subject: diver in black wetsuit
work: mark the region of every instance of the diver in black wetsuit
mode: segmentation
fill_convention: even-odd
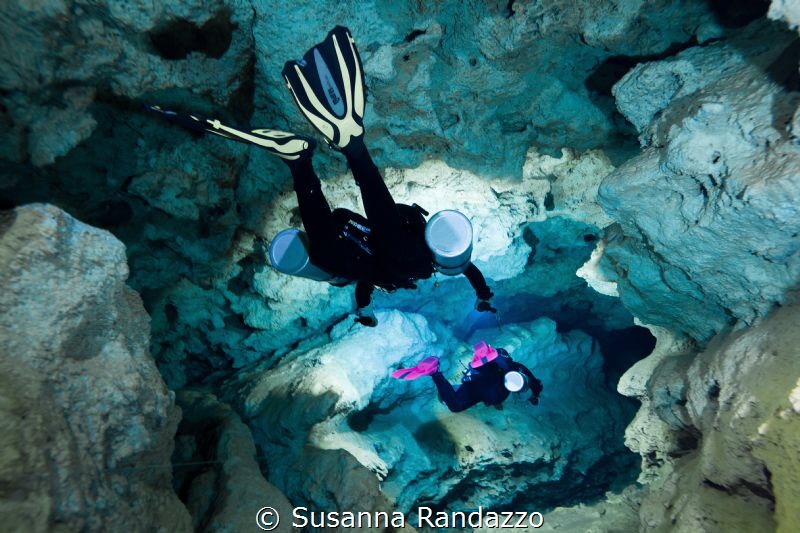
[[[484,342],[480,342],[475,345],[475,354],[470,366],[464,373],[461,384],[456,390],[438,369],[439,360],[435,357],[427,357],[413,367],[393,371],[392,376],[399,379],[412,380],[424,376],[431,376],[437,388],[440,398],[452,412],[461,412],[481,402],[499,408],[512,392],[519,393],[530,391],[531,395],[527,400],[533,405],[538,405],[540,392],[544,389],[542,384],[526,366],[512,360],[507,351],[502,348],[495,349]]]
[[[495,313],[490,301],[493,295],[482,274],[467,258],[458,265],[440,266],[426,238],[425,211],[418,207],[395,203],[379,171],[368,154],[364,141],[363,115],[366,98],[361,61],[353,40],[346,28],[337,25],[325,40],[309,50],[301,60],[287,62],[282,73],[299,109],[319,132],[324,135],[328,144],[342,152],[361,191],[366,217],[345,209],[331,209],[322,192],[320,181],[313,169],[312,157],[316,144],[312,138],[276,130],[233,128],[213,119],[163,109],[158,106],[146,106],[168,119],[192,130],[208,132],[230,139],[257,145],[282,158],[290,169],[304,227],[303,248],[307,248],[307,261],[328,277],[310,277],[341,286],[356,282],[357,322],[373,327],[378,323],[370,306],[372,291],[377,287],[390,292],[399,288],[416,288],[415,280],[430,278],[436,268],[447,275],[465,274],[477,294],[476,310]]]

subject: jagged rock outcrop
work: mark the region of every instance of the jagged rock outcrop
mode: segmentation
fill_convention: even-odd
[[[33,205],[0,212],[0,423],[0,518],[7,531],[108,531],[120,528],[170,532],[191,530],[189,515],[172,490],[170,456],[179,413],[149,353],[149,321],[138,295],[124,284],[128,274],[124,245],[107,232],[82,224],[56,207],[45,205]]]
[[[183,416],[176,440],[176,451],[173,461],[176,466],[175,484],[192,515],[194,532],[238,532],[254,529],[254,518],[259,510],[268,506],[276,510],[280,518],[274,532],[283,533],[298,531],[292,525],[292,505],[280,491],[263,478],[251,432],[232,409],[208,391],[184,390],[178,393],[178,400],[182,408]]]
[[[469,345],[453,339],[451,331],[429,323],[420,315],[392,311],[378,314],[381,323],[374,329],[359,328],[345,322],[334,327],[329,337],[290,352],[276,368],[260,372],[240,372],[227,388],[226,395],[239,401],[261,451],[269,462],[270,481],[280,487],[295,504],[303,503],[317,509],[348,510],[348,505],[393,506],[407,513],[420,503],[436,502],[453,510],[503,506],[523,502],[545,508],[600,496],[622,471],[634,474],[629,455],[622,447],[620,432],[632,409],[605,384],[602,359],[589,336],[577,332],[558,334],[553,321],[544,319],[485,334],[491,343],[508,348],[515,358],[529,366],[546,383],[541,406],[534,408],[524,401],[507,400],[503,413],[483,405],[455,415],[437,402],[435,389],[429,377],[406,383],[389,378],[390,369],[409,365],[426,355],[440,355],[446,375],[456,384],[462,372],[457,359],[468,359]]]
[[[99,90],[108,98],[135,98],[161,91],[164,98],[192,91],[205,93],[220,105],[233,104],[232,99],[246,82],[245,72],[252,67],[252,10],[249,2],[236,0],[186,1],[161,4],[77,1],[69,3],[55,0],[34,3],[13,0],[0,6],[0,32],[4,37],[0,45],[0,84],[4,113],[12,125],[6,132],[17,147],[12,160],[24,161],[29,158],[36,167],[50,164],[90,137],[97,124],[89,105]]]
[[[734,322],[751,324],[783,302],[785,292],[800,285],[800,152],[793,117],[800,95],[797,66],[800,53],[795,34],[767,22],[757,22],[732,39],[686,50],[671,59],[638,65],[613,88],[620,110],[638,127],[643,152],[613,171],[600,186],[599,202],[618,224],[608,232],[602,261],[615,275],[618,291],[625,306],[641,320],[704,341]]]
[[[799,384],[800,362],[798,358],[800,306],[795,302],[775,312],[759,324],[739,332],[719,334],[700,354],[665,330],[655,331],[660,341],[655,353],[629,370],[620,382],[620,392],[640,399],[644,404],[626,433],[626,444],[643,456],[642,480],[649,483],[649,492],[643,501],[640,513],[642,527],[645,531],[710,532],[734,530],[791,532],[800,526],[798,441],[800,426]]]
[[[273,102],[292,125],[305,128],[284,94],[284,86],[277,76],[287,58],[297,57],[337,23],[348,25],[359,43],[370,92],[366,120],[370,141],[384,164],[416,166],[429,158],[441,158],[452,166],[495,176],[518,175],[528,147],[534,144],[557,155],[565,145],[579,150],[604,147],[618,148],[627,126],[615,119],[608,90],[613,83],[613,68],[604,68],[604,62],[614,56],[635,56],[664,53],[674,43],[690,42],[695,35],[716,35],[721,31],[706,4],[669,1],[644,2],[617,0],[605,4],[551,0],[542,2],[478,3],[439,6],[411,5],[399,11],[394,4],[381,2],[367,7],[357,2],[299,2],[290,10],[280,8],[275,1],[255,3],[257,15],[254,29],[257,51],[256,95],[262,101]],[[258,116],[268,119],[272,109]]]
[[[626,431],[626,445],[642,455],[642,481],[647,488],[640,510],[640,528],[645,531],[796,530],[800,521],[797,503],[797,377],[797,288],[800,283],[800,224],[796,109],[800,98],[797,70],[800,47],[795,35],[763,20],[743,30],[734,38],[689,49],[672,58],[637,66],[613,88],[620,109],[639,130],[643,153],[620,166],[602,182],[599,201],[615,222],[579,274],[605,294],[618,292],[626,307],[649,326],[659,340],[652,354],[629,369],[619,383],[619,392],[641,400],[643,405]]]
[[[782,19],[793,29],[797,29],[800,24],[800,4],[795,0],[772,0],[769,7],[768,16],[773,19]]]

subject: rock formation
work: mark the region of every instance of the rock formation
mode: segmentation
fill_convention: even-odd
[[[108,531],[123,527],[135,530],[191,531],[189,515],[172,490],[170,458],[179,412],[149,353],[149,320],[138,295],[124,284],[128,274],[124,245],[107,232],[84,225],[54,206],[32,205],[0,213],[0,406],[2,480],[0,514],[7,531]]]
[[[600,203],[620,226],[609,234],[604,256],[617,273],[617,285],[623,302],[639,319],[703,341],[737,320],[749,325],[782,302],[787,289],[792,288],[800,277],[800,196],[800,152],[794,139],[796,127],[793,121],[800,85],[796,71],[800,53],[792,33],[778,33],[766,43],[762,36],[771,26],[766,23],[754,25],[731,40],[686,50],[672,59],[640,65],[628,74],[613,88],[621,111],[637,126],[644,151],[612,172],[600,187]]]
[[[800,285],[800,226],[796,111],[800,96],[797,72],[799,54],[796,37],[764,21],[754,23],[734,38],[685,50],[673,58],[637,66],[613,87],[619,108],[638,129],[643,152],[610,173],[600,187],[599,201],[614,221],[581,275],[606,294],[618,293],[628,309],[649,326],[659,340],[653,353],[630,369],[620,381],[619,391],[642,401],[642,408],[626,431],[626,445],[642,454],[642,481],[648,486],[639,511],[642,531],[724,531],[733,529],[793,531],[798,528],[796,436],[797,341],[794,324],[797,320],[796,290]],[[775,37],[765,41],[765,31]]]
[[[185,390],[178,394],[178,400],[182,407],[183,416],[176,440],[177,445],[174,460],[176,467],[175,485],[192,515],[194,531],[212,532],[245,531],[254,528],[254,518],[259,510],[268,506],[276,510],[281,518],[274,531],[281,533],[296,531],[291,525],[292,506],[282,493],[263,478],[251,432],[232,409],[209,392]]]
[[[643,456],[642,480],[649,483],[649,492],[643,501],[640,513],[642,527],[649,531],[725,531],[736,529],[747,531],[794,531],[800,524],[800,514],[797,507],[798,484],[797,433],[800,426],[798,343],[800,339],[796,326],[800,310],[796,302],[776,311],[759,324],[745,331],[717,335],[699,355],[685,343],[678,342],[666,331],[659,332],[659,345],[653,354],[630,369],[619,383],[621,393],[641,399],[643,406],[626,432],[626,444]]]

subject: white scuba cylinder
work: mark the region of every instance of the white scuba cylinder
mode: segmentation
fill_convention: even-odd
[[[458,211],[452,210],[442,210],[433,215],[426,224],[425,235],[426,242],[433,255],[436,268],[441,273],[452,276],[462,274],[470,264],[472,249],[473,232],[470,220],[464,215]]]
[[[280,232],[272,239],[269,249],[269,256],[270,262],[274,268],[283,273],[319,281],[331,281],[334,276],[312,264],[308,252],[307,238],[305,233],[295,228],[289,228]]]

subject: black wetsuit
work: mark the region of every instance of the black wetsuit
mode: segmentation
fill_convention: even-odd
[[[434,272],[432,255],[424,240],[425,221],[420,208],[395,203],[378,170],[361,141],[352,141],[344,153],[360,190],[367,218],[346,209],[331,209],[322,192],[320,181],[313,168],[312,156],[306,155],[294,160],[284,159],[290,169],[303,223],[309,242],[311,260],[314,264],[347,283],[357,281],[356,299],[359,309],[368,306],[375,286],[390,291],[400,288],[415,288],[415,280],[429,278]],[[159,112],[166,119],[196,133],[203,134],[209,130],[210,120],[186,113],[164,110],[147,106],[150,110]],[[465,273],[480,300],[489,300],[493,295],[482,274],[474,265],[470,264]],[[241,133],[256,133],[246,128],[237,128]],[[244,142],[250,142],[242,136],[230,138]],[[237,129],[228,127],[221,134]]]
[[[510,371],[517,371],[522,373],[526,376],[533,395],[529,400],[534,404],[538,402],[538,395],[541,390],[541,383],[531,372],[528,368],[504,355],[500,355],[496,359],[477,368],[471,368],[466,372],[461,384],[456,390],[439,371],[431,375],[437,388],[440,398],[452,412],[461,412],[481,402],[490,405],[498,406],[504,402],[510,393],[504,386],[504,375]]]
[[[367,219],[346,209],[332,210],[323,194],[320,181],[314,170],[310,157],[288,162],[292,175],[303,224],[310,242],[310,255],[313,263],[336,276],[357,282],[356,301],[359,308],[368,306],[375,286],[390,291],[399,288],[415,288],[415,280],[429,278],[434,272],[432,255],[424,239],[425,220],[418,208],[395,203],[381,175],[364,147],[345,153],[349,166],[360,189]],[[473,287],[479,299],[488,300],[493,295],[482,274],[474,265],[470,265],[464,273]]]

